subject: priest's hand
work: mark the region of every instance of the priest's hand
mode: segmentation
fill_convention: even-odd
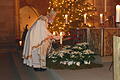
[[[66,35],[65,32],[62,32],[62,36],[65,36]]]
[[[53,36],[53,37],[55,40],[59,40],[60,38],[60,36]]]

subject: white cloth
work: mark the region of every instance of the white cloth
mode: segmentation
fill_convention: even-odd
[[[47,30],[48,24],[48,19],[44,16],[40,16],[40,17],[32,26],[28,31],[26,36],[25,41],[23,52],[23,63],[31,67],[33,67],[31,66],[35,67],[39,68],[42,67],[41,63],[43,62],[41,62],[42,58],[43,58],[45,62],[43,66],[47,66],[46,65],[46,57],[47,49],[44,48],[48,48],[50,42],[49,40],[45,41],[44,40],[49,36],[53,35]],[[42,44],[41,46],[34,48],[32,47],[37,46],[40,44],[41,44],[42,41],[44,41]]]

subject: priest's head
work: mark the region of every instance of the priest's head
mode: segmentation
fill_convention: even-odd
[[[57,12],[53,10],[51,10],[50,13],[47,14],[48,22],[51,23],[53,22],[56,16]]]

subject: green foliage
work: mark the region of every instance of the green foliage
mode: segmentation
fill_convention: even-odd
[[[53,50],[47,57],[48,62],[52,65],[57,64],[58,65],[62,65],[68,67],[69,69],[73,67],[79,67],[84,64],[90,65],[95,59],[95,55],[96,55],[94,52],[89,49],[89,47],[88,43],[77,43],[77,44],[70,46],[65,46],[62,48],[57,50]]]

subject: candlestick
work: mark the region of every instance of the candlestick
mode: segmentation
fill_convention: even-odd
[[[102,25],[103,21],[103,14],[100,14],[100,22]]]
[[[62,44],[62,40],[63,36],[62,37],[62,32],[60,32],[60,44]]]
[[[84,14],[84,24],[86,24],[86,20],[87,14]]]
[[[68,24],[68,15],[66,13],[65,18],[65,23]]]

